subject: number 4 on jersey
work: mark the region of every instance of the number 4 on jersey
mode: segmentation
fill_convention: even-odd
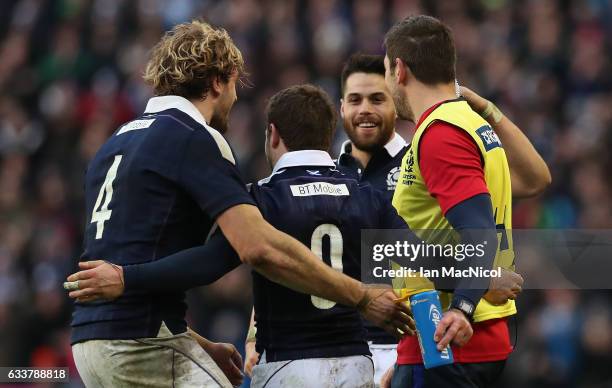
[[[122,159],[122,155],[116,155],[113,162],[106,175],[104,182],[101,187],[94,206],[91,219],[91,223],[96,223],[96,235],[95,239],[101,239],[104,231],[104,223],[111,219],[112,210],[109,210],[108,207],[113,195],[113,183],[116,177],[119,165]],[[101,203],[104,199],[104,204]]]

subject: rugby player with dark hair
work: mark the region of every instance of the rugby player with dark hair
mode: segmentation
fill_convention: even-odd
[[[480,263],[484,268],[499,267],[513,270],[514,256],[511,233],[512,223],[512,194],[532,195],[540,191],[550,183],[550,173],[527,139],[493,104],[466,90],[465,94],[473,100],[470,104],[462,97],[457,97],[455,68],[456,54],[452,33],[446,25],[433,17],[421,15],[407,18],[393,26],[385,37],[385,81],[393,97],[399,117],[416,123],[415,133],[409,149],[403,159],[399,178],[392,203],[413,231],[453,231],[459,233],[462,243],[489,242],[487,252]],[[391,387],[489,387],[498,378],[511,351],[507,318],[517,313],[513,297],[520,291],[519,283],[511,289],[506,301],[487,298],[487,284],[468,278],[461,278],[452,293],[442,292],[441,299],[446,310],[433,336],[440,350],[452,342],[455,364],[424,370],[418,342],[415,337],[405,338],[399,343],[397,363],[391,383]],[[404,298],[419,291],[411,288],[411,279],[405,279]],[[501,141],[493,128],[500,133],[514,133]],[[530,153],[531,157],[519,158],[515,151]],[[512,160],[519,168],[508,166]],[[471,108],[482,109],[479,114]],[[517,171],[523,174],[515,178]]]

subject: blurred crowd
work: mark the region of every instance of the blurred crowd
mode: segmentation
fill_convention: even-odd
[[[391,24],[411,14],[426,13],[439,17],[453,29],[458,50],[458,80],[493,101],[526,132],[553,171],[553,186],[539,198],[515,202],[514,228],[609,228],[612,224],[612,153],[612,2],[605,0],[452,0],[430,1],[406,0],[221,0],[4,0],[0,20],[0,366],[68,366],[74,369],[68,340],[71,305],[60,286],[67,273],[73,272],[80,254],[84,222],[83,175],[88,162],[115,127],[141,113],[152,91],[140,80],[149,49],[175,24],[198,17],[227,29],[245,57],[252,86],[241,88],[231,115],[229,138],[247,182],[270,174],[263,152],[264,121],[262,112],[268,97],[281,88],[306,81],[319,84],[339,103],[339,75],[344,60],[353,52],[383,53],[382,39]],[[517,345],[500,386],[584,387],[612,386],[612,292],[608,291],[526,291],[519,301],[520,314],[512,326]],[[190,322],[199,332],[216,340],[235,343],[241,350],[250,312],[250,273],[243,267],[213,285],[190,293]],[[400,133],[410,139],[411,123],[397,123]],[[345,137],[339,126],[332,155],[337,155],[339,144]]]

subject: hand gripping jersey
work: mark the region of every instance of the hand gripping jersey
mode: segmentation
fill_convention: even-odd
[[[511,207],[512,203],[510,174],[506,155],[501,143],[492,128],[477,114],[469,106],[465,100],[459,99],[443,103],[433,110],[417,128],[410,148],[403,160],[398,184],[393,199],[393,204],[400,215],[417,235],[421,233],[421,238],[428,239],[424,234],[430,234],[434,231],[453,230],[451,226],[444,216],[437,201],[428,191],[419,167],[419,142],[429,125],[436,121],[443,121],[462,129],[473,139],[481,154],[486,184],[490,194],[495,222],[497,226],[499,243],[494,265],[512,269],[514,265],[514,254],[511,230],[512,226]],[[482,298],[477,306],[473,317],[476,322],[509,316],[516,313],[515,301],[511,300],[500,306],[492,305]],[[418,288],[433,288],[432,284],[428,287],[416,286],[406,279],[403,284],[395,285],[404,289],[404,294],[418,291]],[[443,292],[440,299],[447,307],[451,299],[451,295]]]
[[[406,228],[405,224],[383,193],[344,175],[338,171],[327,153],[320,151],[298,151],[285,154],[286,158],[279,161],[272,176],[252,187],[252,194],[267,221],[277,228],[302,242],[327,264],[351,277],[359,279],[361,275],[360,252],[361,229],[372,228]],[[314,296],[299,293],[272,282],[253,271],[254,299],[257,327],[257,348],[259,352],[266,351],[266,362],[310,358],[339,357],[369,354],[365,331],[360,317],[356,309]],[[298,156],[315,156],[318,152],[318,157],[303,158],[301,165],[286,163],[288,159]]]

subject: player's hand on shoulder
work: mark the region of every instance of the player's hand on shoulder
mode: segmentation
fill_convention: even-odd
[[[123,294],[124,288],[123,267],[101,260],[92,261],[79,262],[80,271],[68,276],[67,283],[64,283],[64,288],[70,291],[69,296],[75,299],[79,302],[90,302],[101,299],[108,300],[112,300],[117,298]]]
[[[242,373],[243,363],[242,357],[235,347],[234,345],[226,343],[214,343],[214,342],[207,345],[205,350],[211,357],[223,372],[233,386],[241,386],[244,376]]]
[[[434,335],[434,339],[438,344],[437,346],[438,350],[443,350],[447,345],[451,343],[456,346],[462,346],[466,344],[473,335],[473,330],[471,325],[464,313],[459,310],[450,308],[452,309],[445,312],[436,329]]]
[[[366,292],[364,298],[357,308],[364,317],[376,325],[384,329],[392,335],[398,338],[408,335],[414,335],[416,327],[409,308],[404,303],[398,302],[396,294],[389,288],[384,286],[373,288],[366,288]]]
[[[244,370],[246,374],[250,377],[252,377],[252,372],[254,367],[259,360],[259,354],[255,348],[255,341],[247,341],[245,344],[245,363]]]
[[[474,111],[480,114],[486,109],[489,100],[487,100],[468,88],[460,85],[460,90],[461,96],[465,98],[466,101]]]
[[[521,275],[509,269],[500,268],[501,272],[501,277],[492,277],[490,283],[489,289],[485,294],[483,298],[492,304],[497,305],[505,304],[510,299],[514,299],[522,292],[522,288],[524,281]]]

